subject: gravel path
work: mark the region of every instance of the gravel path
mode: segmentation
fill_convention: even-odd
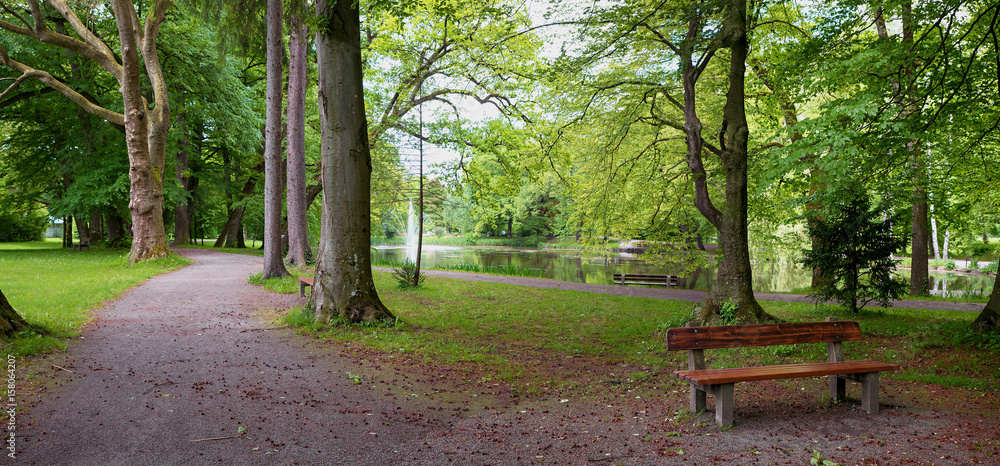
[[[261,268],[260,258],[187,248],[179,252],[197,262],[180,270],[153,278],[95,312],[95,319],[65,353],[45,359],[73,372],[51,369],[33,375],[55,380],[40,393],[41,400],[18,417],[17,460],[30,464],[132,465],[147,464],[556,464],[807,463],[815,448],[826,458],[848,463],[967,463],[985,456],[996,461],[998,434],[995,392],[975,392],[887,380],[883,382],[883,411],[869,417],[854,402],[825,407],[820,400],[827,381],[806,379],[786,384],[742,384],[737,389],[737,427],[721,431],[706,419],[683,414],[687,388],[665,375],[645,390],[566,398],[556,390],[528,399],[518,398],[499,384],[473,379],[454,367],[440,367],[418,356],[371,354],[364,349],[298,335],[271,322],[274,312],[302,302],[296,295],[276,295],[246,283],[246,277]],[[937,390],[944,403],[922,402],[929,390]],[[646,293],[643,289],[606,287],[609,292]],[[554,288],[576,289],[582,285],[549,283]]]

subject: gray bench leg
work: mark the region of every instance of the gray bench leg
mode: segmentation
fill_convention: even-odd
[[[305,282],[300,281],[299,283],[300,289],[300,297],[305,297],[305,290],[306,286],[307,286]]]
[[[720,384],[714,386],[716,406],[716,421],[719,426],[731,426],[734,422],[733,406],[734,404],[734,384]]]
[[[830,395],[833,400],[838,402],[846,400],[846,379],[838,375],[831,375],[829,377]]]
[[[690,383],[690,406],[692,411],[696,413],[706,410],[706,392],[699,388],[697,384]]]
[[[870,373],[859,374],[862,392],[862,409],[868,413],[873,414],[878,413],[879,409],[879,372],[872,372]]]

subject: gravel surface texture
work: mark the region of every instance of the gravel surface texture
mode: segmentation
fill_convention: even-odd
[[[298,295],[277,295],[247,283],[247,277],[261,268],[261,258],[185,248],[179,252],[197,262],[180,270],[153,278],[96,311],[94,320],[66,352],[36,361],[33,377],[46,378],[27,411],[18,417],[17,460],[29,464],[134,465],[157,464],[680,464],[808,464],[815,449],[825,458],[849,464],[961,464],[998,461],[997,392],[956,389],[884,379],[880,414],[868,415],[854,402],[831,405],[820,402],[827,386],[825,378],[739,384],[736,393],[736,427],[719,430],[708,416],[686,414],[687,389],[666,380],[663,389],[564,398],[556,392],[522,399],[498,384],[468,379],[461,370],[417,358],[373,353],[365,349],[298,335],[274,322],[275,312],[302,303]],[[701,292],[576,284],[509,277],[474,276],[514,284],[697,301]],[[469,274],[429,271],[433,275],[469,278]]]

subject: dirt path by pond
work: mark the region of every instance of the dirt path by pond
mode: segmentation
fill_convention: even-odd
[[[133,465],[138,464],[643,464],[774,463],[807,464],[815,449],[825,458],[847,463],[965,463],[998,459],[997,393],[884,380],[881,414],[863,414],[855,401],[831,406],[821,401],[827,381],[819,379],[742,384],[736,388],[736,428],[719,431],[709,418],[686,415],[687,389],[666,375],[644,387],[563,396],[558,390],[523,399],[498,383],[472,379],[460,364],[443,365],[416,355],[376,353],[344,343],[330,343],[297,334],[273,322],[274,312],[300,303],[301,297],[269,293],[246,283],[247,276],[261,269],[260,258],[186,248],[180,253],[197,261],[186,268],[151,279],[95,312],[95,319],[65,353],[36,362],[34,376],[54,379],[29,409],[18,416],[16,457],[27,464]],[[556,368],[563,361],[538,361]]]
[[[706,291],[677,288],[659,288],[566,282],[551,279],[492,275],[453,271],[433,270],[422,270],[421,274],[440,277],[508,284],[541,288],[580,291],[632,297],[640,297],[691,302],[701,302],[706,296]],[[894,307],[899,308],[925,310],[952,310],[972,312],[981,312],[986,303],[955,302],[905,299],[893,301]],[[797,294],[754,292],[759,301],[812,303],[811,299],[806,296]],[[378,270],[391,271],[391,268],[377,268]],[[877,307],[872,303],[868,307]]]

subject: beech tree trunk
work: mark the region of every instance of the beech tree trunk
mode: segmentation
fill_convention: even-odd
[[[24,319],[11,305],[0,289],[0,336],[6,337],[10,337],[18,332],[31,328],[31,326]]]
[[[1000,273],[998,273],[995,280],[994,286],[987,304],[971,326],[973,330],[980,333],[1000,331]]]
[[[308,41],[307,30],[303,18],[304,11],[300,11],[301,5],[296,4],[291,11],[291,29],[289,45],[289,62],[287,124],[287,169],[286,178],[288,250],[284,261],[293,266],[304,267],[310,251],[306,210],[305,133],[305,118],[304,109],[305,91],[307,84],[307,63],[306,58]]]
[[[725,196],[722,210],[716,208],[710,197],[702,155],[704,148],[701,123],[696,110],[696,82],[713,54],[706,54],[697,65],[693,62],[695,39],[702,28],[702,18],[696,14],[689,18],[688,39],[682,49],[685,127],[687,146],[687,163],[694,177],[696,208],[718,229],[719,251],[723,256],[718,269],[718,276],[695,319],[705,324],[720,320],[722,306],[737,306],[736,319],[742,323],[755,323],[776,320],[757,303],[752,288],[752,270],[750,265],[748,233],[747,156],[749,132],[745,111],[745,82],[746,60],[748,48],[745,0],[733,0],[728,4],[724,25],[724,43],[731,51],[729,82],[719,147],[721,163],[726,173]]]
[[[282,261],[281,237],[282,223],[282,165],[281,137],[282,75],[283,71],[282,56],[283,41],[282,30],[282,0],[267,0],[267,51],[266,64],[267,72],[266,95],[265,148],[264,227],[264,261],[262,278],[284,277],[289,275]]]
[[[337,317],[350,322],[395,319],[380,299],[373,283],[370,254],[370,189],[372,168],[364,100],[360,38],[360,16],[357,4],[350,0],[316,0],[316,13],[324,22],[316,36],[317,61],[319,72],[319,110],[321,122],[321,168],[323,189],[320,242],[315,279],[309,306],[315,311],[317,322],[327,322]]]
[[[190,179],[188,175],[190,142],[187,136],[182,136],[177,143],[176,166],[176,178],[181,186],[183,193],[183,197],[177,201],[174,211],[174,245],[186,245],[191,243],[190,224],[191,220],[191,216],[189,212],[189,205],[194,197],[190,193]],[[179,114],[177,118],[178,123],[183,123],[183,114]]]
[[[165,18],[166,1],[158,1],[151,9],[144,29],[140,32],[140,25],[132,0],[113,0],[112,6],[117,22],[121,45],[122,72],[120,81],[124,104],[124,122],[129,159],[130,198],[129,207],[132,219],[132,248],[129,255],[132,262],[165,256],[168,252],[163,220],[163,179],[165,166],[167,137],[170,124],[166,85],[159,62],[155,42],[160,25]],[[145,69],[153,90],[154,104],[151,109],[143,96],[141,76]]]

